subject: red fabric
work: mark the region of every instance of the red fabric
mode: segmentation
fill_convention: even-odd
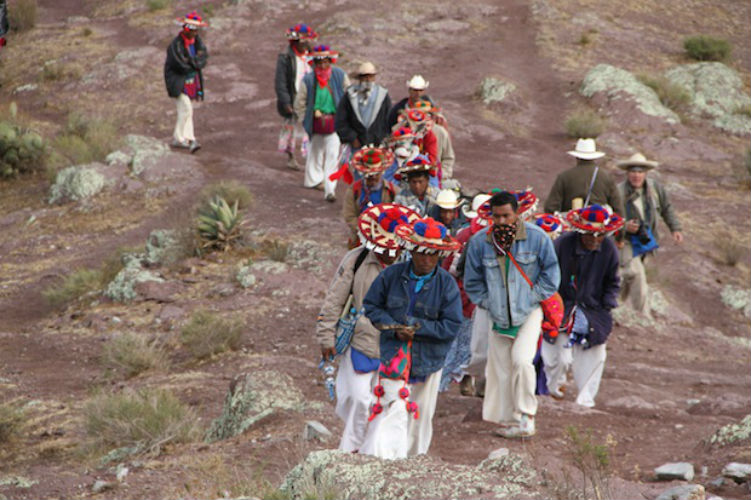
[[[436,136],[432,131],[428,131],[423,137],[414,141],[415,144],[418,145],[421,154],[427,155],[436,172],[439,179],[442,179],[442,171],[438,156],[438,145]]]
[[[314,71],[319,87],[323,88],[327,86],[333,69],[329,66],[328,68],[315,67]]]
[[[557,337],[559,329],[563,320],[564,312],[564,307],[561,295],[557,291],[553,295],[539,302],[544,316],[542,324],[542,330],[552,338]],[[519,265],[516,260],[510,252],[507,253],[513,263],[517,268],[522,276],[532,289],[534,285],[529,278]]]
[[[462,251],[451,254],[443,260],[441,265],[445,270],[449,270],[454,260],[459,258],[469,240],[476,231],[473,232],[471,226],[462,229],[457,233],[456,238],[462,245]],[[462,302],[462,310],[465,318],[471,318],[474,310],[476,306],[470,300],[464,289],[463,280],[459,279],[455,279],[459,288]]]
[[[190,46],[194,45],[195,39],[193,38],[187,38],[184,33],[181,33],[181,37],[183,41],[184,45],[186,49],[190,50]]]
[[[345,162],[340,169],[329,176],[329,181],[335,181],[341,178],[341,180],[347,184],[351,184],[354,182],[354,178],[352,174],[349,170],[349,164]]]

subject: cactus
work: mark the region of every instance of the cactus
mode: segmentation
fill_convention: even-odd
[[[241,236],[241,228],[244,222],[238,214],[238,200],[230,207],[223,197],[216,196],[205,204],[199,211],[197,222],[197,227],[200,238],[203,241],[202,248],[213,248],[224,251],[228,250]]]

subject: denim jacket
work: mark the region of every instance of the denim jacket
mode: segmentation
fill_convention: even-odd
[[[443,269],[437,266],[436,273],[417,294],[413,316],[419,324],[412,345],[412,361],[411,376],[420,377],[429,375],[442,368],[447,353],[460,327],[462,320],[462,305],[459,290],[453,277]],[[407,324],[407,313],[409,305],[409,277],[411,262],[392,264],[382,271],[372,284],[363,301],[366,315],[373,325]],[[386,363],[392,359],[402,344],[397,338],[393,330],[381,330],[380,343],[381,362]]]
[[[553,295],[557,291],[560,281],[560,272],[556,255],[552,242],[545,232],[535,225],[520,222],[510,251],[534,285],[533,289],[521,275],[515,265],[510,263],[507,276],[508,290],[500,266],[500,260],[494,249],[489,231],[481,231],[474,235],[467,246],[464,274],[464,288],[471,301],[481,307],[488,310],[494,323],[501,328],[523,325],[532,310],[542,301]],[[509,304],[511,323],[509,325]]]

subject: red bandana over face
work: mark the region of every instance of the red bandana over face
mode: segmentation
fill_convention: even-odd
[[[314,70],[316,78],[320,87],[326,87],[331,75],[332,69],[330,66],[326,68],[316,67],[315,66]]]

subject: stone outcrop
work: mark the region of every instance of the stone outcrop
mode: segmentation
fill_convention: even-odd
[[[50,187],[49,204],[67,201],[78,201],[90,198],[100,192],[103,188],[105,184],[105,179],[93,166],[84,165],[68,167],[58,172],[56,178],[55,183]]]

